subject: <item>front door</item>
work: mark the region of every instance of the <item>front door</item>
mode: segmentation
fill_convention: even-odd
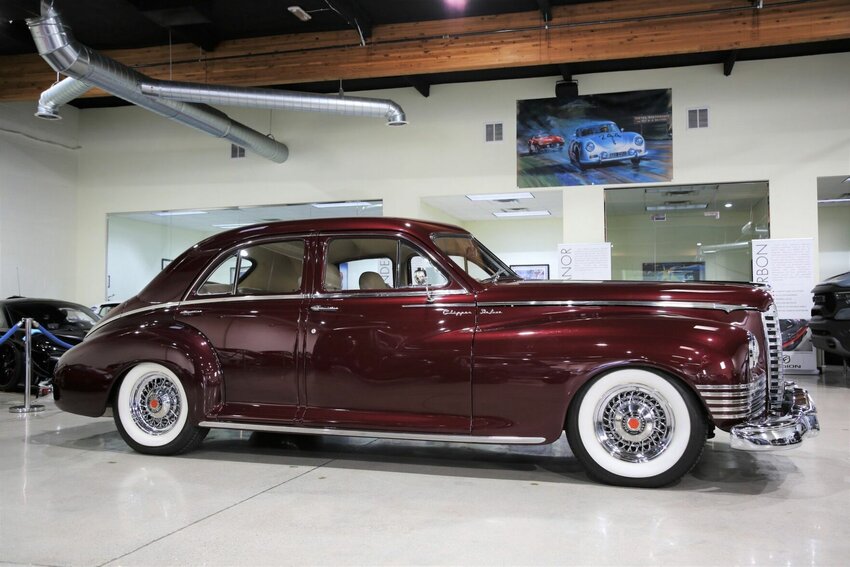
[[[421,248],[401,237],[375,234],[370,236],[325,236],[319,242],[322,270],[317,276],[318,292],[312,298],[307,311],[305,342],[305,377],[306,405],[303,424],[313,426],[469,434],[471,419],[471,354],[475,317],[473,296],[447,276]]]
[[[216,350],[222,370],[224,406],[219,414],[254,421],[292,421],[296,419],[302,395],[299,391],[300,351],[298,346],[306,300],[303,291],[305,239],[296,238],[262,243],[239,249],[226,256],[206,279],[180,307],[177,319],[201,332]]]

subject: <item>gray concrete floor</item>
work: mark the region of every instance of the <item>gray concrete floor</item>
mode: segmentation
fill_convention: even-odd
[[[798,379],[813,392],[822,424],[821,434],[794,451],[756,454],[731,450],[725,433],[710,441],[699,465],[677,485],[659,490],[622,489],[594,484],[585,477],[563,438],[551,446],[518,448],[359,439],[259,436],[214,430],[198,451],[179,457],[149,457],[134,453],[122,442],[110,418],[90,419],[58,411],[49,399],[45,413],[23,418],[9,413],[7,407],[21,402],[22,394],[0,394],[0,563],[50,565],[340,565],[407,564],[533,565],[552,564],[611,565],[847,565],[850,560],[850,383],[837,368],[823,376]]]

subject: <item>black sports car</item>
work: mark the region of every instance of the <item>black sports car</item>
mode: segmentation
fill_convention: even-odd
[[[50,333],[63,342],[72,345],[79,343],[99,318],[89,309],[79,304],[59,300],[26,298],[14,298],[0,300],[0,338],[13,326],[25,318],[30,317]],[[25,342],[23,331],[16,333],[0,346],[0,391],[12,391],[25,382]],[[32,346],[33,370],[32,380],[34,384],[51,380],[56,361],[68,349],[55,343],[39,331],[33,333]]]
[[[812,341],[815,347],[838,356],[850,362],[850,271],[831,277],[817,285],[813,290],[813,302],[812,317],[809,324],[812,330]]]

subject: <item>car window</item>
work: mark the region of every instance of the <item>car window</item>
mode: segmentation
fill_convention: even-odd
[[[458,234],[436,234],[431,237],[435,244],[457,265],[472,277],[479,281],[492,280],[505,278],[510,279],[521,279],[505,264],[470,235]]]
[[[237,295],[275,294],[297,293],[301,288],[304,258],[304,240],[297,239],[258,245],[241,250],[239,254],[239,276],[236,288]]]
[[[232,293],[234,285],[237,262],[237,256],[234,252],[219,264],[197,291],[197,295],[213,295],[228,294]]]
[[[8,306],[10,316],[16,322],[26,318],[31,318],[51,331],[88,331],[93,327],[97,320],[96,316],[86,308],[72,304],[57,304],[53,302],[48,303],[26,302]]]
[[[323,274],[322,287],[327,291],[370,290],[380,290],[410,288],[440,287],[448,284],[448,280],[441,270],[434,265],[421,250],[403,239],[376,237],[346,238],[332,238],[328,244]]]

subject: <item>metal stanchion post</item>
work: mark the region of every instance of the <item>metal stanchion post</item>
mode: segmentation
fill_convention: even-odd
[[[24,405],[14,406],[10,407],[10,412],[15,413],[27,414],[39,412],[45,409],[45,405],[35,404],[30,404],[30,399],[32,379],[32,354],[31,350],[32,330],[32,319],[27,317],[24,321],[25,325],[25,380]]]

